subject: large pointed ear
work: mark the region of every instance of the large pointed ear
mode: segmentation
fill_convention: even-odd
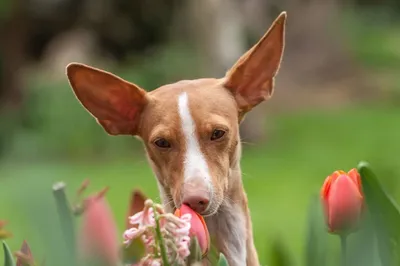
[[[77,98],[81,103],[96,119],[110,135],[136,135],[141,118],[141,114],[148,101],[144,90],[135,85],[124,80],[110,73],[81,64],[71,63],[66,68],[68,78],[71,86]]]
[[[259,42],[243,55],[227,73],[224,82],[224,86],[232,92],[238,105],[240,115],[242,115],[250,110],[255,106],[272,96],[274,84],[274,78],[278,71],[284,51],[284,41],[286,17],[286,12],[282,12],[273,23],[265,35],[261,38]]]

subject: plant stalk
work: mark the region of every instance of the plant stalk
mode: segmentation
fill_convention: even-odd
[[[347,234],[342,234],[341,236],[340,234],[341,250],[341,265],[343,266],[347,266]]]
[[[161,257],[163,264],[163,266],[169,266],[169,264],[166,250],[164,240],[162,236],[160,226],[159,219],[159,215],[156,210],[155,206],[153,206],[155,222],[156,222],[156,229],[155,227],[157,237],[159,242]]]
[[[74,226],[72,213],[65,193],[65,185],[62,181],[53,185],[53,193],[56,203],[59,218],[64,236],[65,241],[68,249],[69,255],[74,262],[76,258],[75,249],[75,230]]]

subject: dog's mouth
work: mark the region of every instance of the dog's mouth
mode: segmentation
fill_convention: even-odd
[[[204,217],[209,217],[214,215],[218,213],[219,208],[220,207],[216,208],[213,210],[209,209],[211,210],[207,210],[203,213],[200,214]]]
[[[199,212],[200,215],[204,217],[209,217],[214,215],[218,213],[219,209],[221,204],[219,204],[211,203],[209,207],[204,211],[203,212]],[[180,208],[181,204],[178,205],[174,199],[172,206],[172,213],[175,213],[176,210]]]

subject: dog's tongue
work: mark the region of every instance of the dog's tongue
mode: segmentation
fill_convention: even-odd
[[[175,213],[176,216],[180,217],[185,214],[189,213],[192,217],[191,220],[191,224],[190,235],[192,236],[196,236],[203,254],[204,255],[208,252],[210,244],[210,239],[208,230],[205,222],[202,216],[186,205],[182,205],[181,208],[176,210]]]

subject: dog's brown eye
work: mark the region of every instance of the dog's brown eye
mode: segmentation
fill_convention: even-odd
[[[161,138],[159,139],[154,142],[156,146],[157,146],[161,148],[170,148],[171,146],[169,142],[165,139],[163,138]]]
[[[211,140],[215,140],[219,139],[223,137],[225,133],[225,131],[221,130],[217,130],[219,129],[215,130],[214,130],[211,137]]]

